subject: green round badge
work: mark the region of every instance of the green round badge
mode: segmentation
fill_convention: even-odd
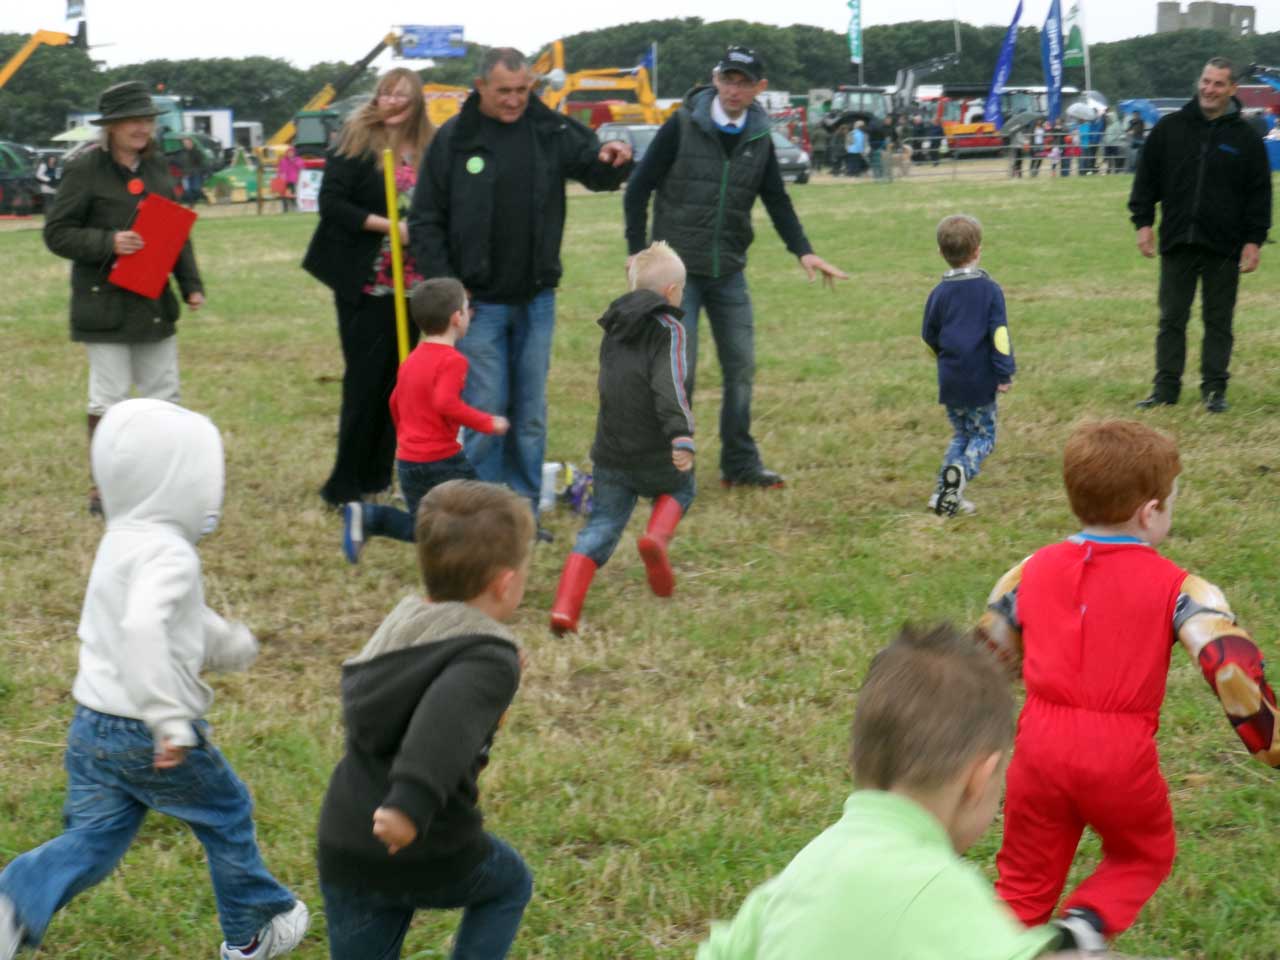
[[[485,162],[483,158],[479,156],[473,156],[467,160],[466,167],[467,171],[472,174],[479,174],[484,170]]]

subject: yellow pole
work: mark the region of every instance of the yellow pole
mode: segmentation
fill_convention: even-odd
[[[408,320],[406,303],[402,245],[399,227],[399,213],[398,192],[396,188],[395,163],[392,150],[388,148],[383,151],[384,176],[394,283],[395,311],[399,359],[402,364],[407,357],[409,350]]]

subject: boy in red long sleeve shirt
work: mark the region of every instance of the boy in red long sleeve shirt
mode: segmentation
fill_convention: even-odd
[[[506,417],[487,414],[466,404],[461,398],[469,363],[455,345],[468,331],[470,310],[465,288],[454,278],[433,278],[417,285],[410,300],[410,315],[423,334],[423,339],[401,366],[389,403],[397,438],[396,469],[407,510],[355,501],[344,504],[343,552],[349,563],[356,564],[366,541],[370,536],[383,536],[412,543],[418,503],[432,487],[453,479],[478,479],[457,438],[460,427],[497,435],[505,434],[510,427]]]
[[[1059,924],[1081,950],[1104,950],[1107,940],[1126,930],[1171,870],[1175,852],[1175,835],[1167,785],[1160,771],[1155,739],[1173,646],[1178,641],[1199,665],[1248,750],[1263,763],[1280,766],[1280,746],[1275,737],[1276,700],[1263,675],[1261,655],[1216,588],[1161,556],[1155,549],[1170,533],[1180,459],[1173,440],[1136,421],[1084,422],[1069,438],[1064,453],[1064,481],[1072,509],[1084,526],[1081,532],[1040,550],[1005,575],[994,588],[981,626],[991,648],[1027,686],[1007,780],[1003,845],[997,857],[997,891],[1026,925],[1044,924],[1054,913],[1085,825],[1102,839],[1102,863],[1067,897]]]

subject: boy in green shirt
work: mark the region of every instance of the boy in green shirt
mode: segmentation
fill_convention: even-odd
[[[809,843],[781,873],[752,892],[731,924],[714,924],[709,939],[698,948],[697,960],[813,960],[817,958],[871,958],[891,960],[1024,960],[1058,948],[1065,940],[1053,925],[1026,929],[998,899],[980,871],[959,856],[986,831],[998,810],[1014,731],[1014,703],[1008,683],[994,659],[948,625],[923,634],[908,628],[872,661],[854,713],[852,757],[855,789],[846,801],[842,818]]]

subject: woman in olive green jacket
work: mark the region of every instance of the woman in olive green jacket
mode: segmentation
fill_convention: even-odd
[[[71,339],[85,344],[89,360],[88,428],[90,436],[107,407],[127,398],[133,388],[139,396],[176,401],[180,392],[175,335],[180,306],[169,284],[155,300],[118,287],[106,280],[117,257],[134,253],[143,247],[143,238],[130,228],[138,202],[150,192],[172,200],[175,192],[166,161],[154,138],[156,109],[142,82],[121,83],[104,91],[99,100],[100,118],[92,122],[104,127],[102,142],[69,163],[44,227],[44,242],[53,253],[71,260]],[[173,270],[184,300],[194,311],[204,302],[203,289],[190,242],[186,243]],[[90,512],[101,513],[96,488],[90,492]]]

